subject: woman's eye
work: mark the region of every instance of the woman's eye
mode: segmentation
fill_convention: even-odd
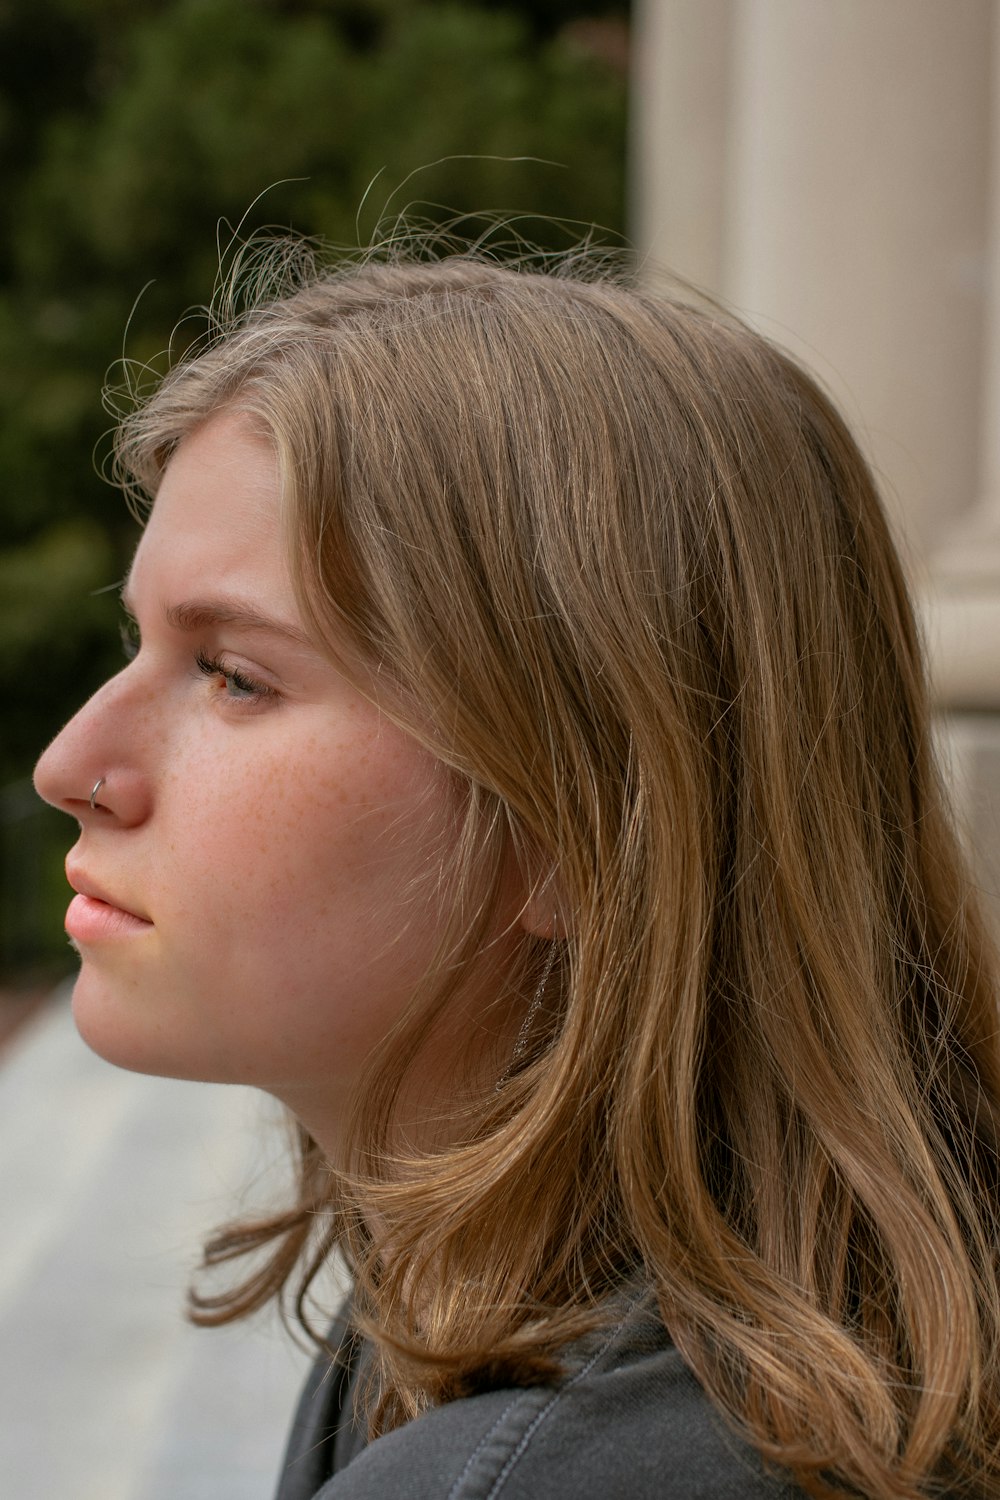
[[[139,651],[141,643],[138,624],[134,618],[127,617],[119,623],[119,631],[123,653],[127,662],[134,660]]]
[[[218,658],[212,658],[199,651],[196,660],[199,671],[206,677],[220,679],[225,688],[225,696],[232,701],[255,703],[265,698],[275,696],[274,690],[268,686],[251,678],[241,670],[226,664]]]

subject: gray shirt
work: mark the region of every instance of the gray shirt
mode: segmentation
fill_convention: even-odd
[[[716,1412],[668,1337],[649,1298],[636,1295],[622,1304],[620,1316],[564,1351],[564,1372],[556,1382],[539,1387],[494,1389],[435,1408],[369,1443],[353,1413],[352,1398],[365,1349],[342,1317],[330,1342],[340,1343],[337,1359],[318,1359],[303,1393],[291,1434],[276,1500],[590,1500],[803,1500],[801,1491],[765,1467],[757,1452],[739,1440]]]

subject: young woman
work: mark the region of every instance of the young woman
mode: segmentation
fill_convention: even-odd
[[[308,1281],[339,1246],[352,1264],[356,1291],[302,1400],[279,1493],[283,1499],[584,1497],[983,1496],[1000,1494],[997,971],[932,758],[924,673],[903,578],[868,471],[830,403],[785,355],[727,317],[567,270],[545,276],[460,256],[433,263],[376,262],[317,273],[240,316],[181,364],[121,426],[117,456],[128,492],[153,502],[124,593],[130,660],[47,749],[36,773],[41,794],[79,820],[67,927],[82,956],[74,1013],[86,1042],[120,1066],[179,1077],[252,1083],[282,1099],[299,1123],[299,1200],[285,1212],[222,1232],[207,1248],[210,1265],[253,1257],[237,1284],[193,1300],[201,1322],[231,1320]]]

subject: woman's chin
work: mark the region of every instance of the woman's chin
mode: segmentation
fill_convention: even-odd
[[[72,993],[72,1014],[79,1035],[88,1048],[106,1061],[124,1070],[165,1077],[200,1078],[201,1072],[178,1054],[175,1035],[171,1040],[161,1018],[151,1014],[148,1000],[138,988],[117,977],[112,978],[84,958]]]

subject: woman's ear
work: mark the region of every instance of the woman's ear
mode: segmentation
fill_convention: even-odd
[[[549,940],[564,939],[569,936],[569,928],[565,915],[565,901],[554,871],[548,877],[534,883],[521,909],[519,920],[521,928],[528,934]]]

